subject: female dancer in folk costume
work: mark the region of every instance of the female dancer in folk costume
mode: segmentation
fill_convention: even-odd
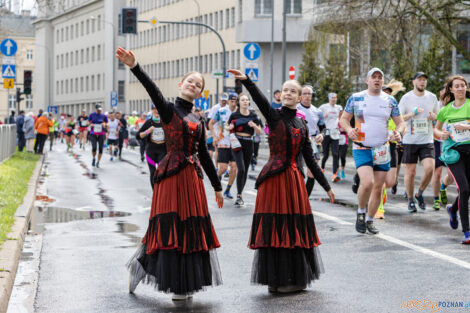
[[[269,138],[270,156],[268,162],[262,170],[256,182],[256,186],[258,190],[249,243],[249,248],[256,250],[252,269],[251,283],[267,285],[270,292],[292,292],[302,290],[323,272],[322,262],[317,248],[320,244],[317,234],[300,163],[301,153],[307,166],[324,189],[328,194],[330,201],[334,201],[334,194],[320,168],[315,162],[306,124],[296,116],[297,108],[301,93],[301,85],[296,81],[290,80],[283,84],[281,94],[282,108],[278,110],[271,108],[270,103],[251,80],[238,70],[229,70],[236,78],[241,80],[264,116],[269,127]]]
[[[151,283],[160,291],[173,293],[173,300],[182,300],[210,285],[218,285],[222,283],[217,257],[215,251],[220,245],[214,230],[209,212],[203,181],[202,167],[208,176],[214,189],[219,209],[223,204],[222,188],[205,143],[205,128],[200,118],[191,112],[194,100],[204,90],[204,79],[200,73],[194,72],[186,74],[178,85],[180,95],[173,104],[166,100],[159,89],[138,64],[132,52],[119,47],[116,52],[117,58],[131,68],[132,72],[146,89],[160,115],[163,126],[167,149],[167,153],[160,163],[155,174],[155,183],[148,229],[138,250],[128,265],[130,271],[129,290],[132,293],[140,281]]]

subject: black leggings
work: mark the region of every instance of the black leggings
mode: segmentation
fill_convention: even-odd
[[[253,156],[251,163],[251,164],[256,165],[257,165],[258,151],[259,151],[260,141],[256,142],[254,142],[253,145],[254,149]]]
[[[102,154],[103,152],[103,148],[105,137],[105,135],[91,135],[90,138],[92,146],[92,152],[96,153],[97,149],[97,145],[98,143],[98,148],[99,154]]]
[[[237,166],[237,191],[240,196],[243,191],[247,178],[248,173],[248,169],[252,158],[253,152],[253,142],[251,139],[247,140],[243,139],[238,139],[241,145],[241,149],[238,151],[233,151],[233,152]]]
[[[458,189],[458,197],[453,203],[451,211],[455,214],[460,210],[460,216],[462,227],[462,231],[465,232],[469,231],[469,222],[468,205],[468,201],[470,194],[470,145],[464,145],[467,146],[468,152],[460,152],[460,158],[458,162],[454,164],[447,164],[449,170],[453,177]]]
[[[348,149],[348,145],[344,144],[346,145],[340,145],[339,148],[339,157],[341,161],[341,167],[344,168],[345,168],[346,164],[346,157]]]
[[[328,161],[330,145],[331,147],[332,154],[333,160],[333,174],[337,173],[337,172],[339,165],[339,140],[333,140],[328,134],[324,139],[322,143],[323,153],[323,157],[321,167],[323,170],[325,167],[326,161]]]

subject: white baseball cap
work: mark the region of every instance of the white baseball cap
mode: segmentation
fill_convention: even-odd
[[[384,74],[382,70],[376,67],[375,67],[371,69],[370,69],[367,75],[367,77],[371,77],[374,73],[378,72],[381,73],[382,76],[384,76]]]

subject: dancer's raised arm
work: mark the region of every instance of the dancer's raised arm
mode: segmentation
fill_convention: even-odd
[[[156,107],[161,117],[163,122],[167,123],[171,120],[173,113],[173,108],[172,104],[167,101],[163,96],[160,90],[157,86],[143,70],[137,62],[135,57],[132,51],[123,49],[122,47],[118,47],[116,51],[116,57],[123,63],[128,66],[147,91],[149,95]]]
[[[273,117],[278,114],[277,110],[273,109],[270,105],[269,101],[254,83],[244,74],[240,70],[230,69],[226,72],[232,73],[236,79],[239,79],[248,91],[250,94],[253,100],[256,104],[261,112],[268,122],[268,124],[273,121]]]

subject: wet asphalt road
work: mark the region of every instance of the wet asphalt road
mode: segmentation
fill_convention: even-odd
[[[404,200],[399,196],[388,197],[386,220],[376,222],[382,236],[360,235],[354,230],[355,208],[316,200],[311,201],[321,245],[325,274],[306,291],[291,295],[270,295],[266,287],[250,285],[250,275],[253,252],[246,247],[256,195],[253,180],[248,180],[244,198],[247,206],[238,209],[227,199],[223,209],[217,209],[211,185],[206,179],[206,187],[212,219],[222,247],[217,251],[224,281],[223,285],[197,294],[188,302],[174,303],[168,294],[157,293],[151,286],[139,285],[134,296],[127,293],[127,274],[125,264],[134,252],[147,227],[151,195],[147,165],[140,163],[137,151],[125,151],[124,157],[128,162],[110,161],[106,154],[99,169],[92,169],[90,152],[77,150],[75,155],[65,153],[65,145],[56,145],[53,151],[48,153],[44,175],[39,191],[52,199],[51,203],[37,202],[43,212],[35,215],[36,225],[42,221],[73,219],[75,210],[81,211],[78,218],[87,217],[89,211],[113,211],[126,212],[132,215],[46,224],[42,236],[42,249],[40,254],[39,277],[34,305],[34,312],[308,312],[418,312],[418,306],[403,307],[407,301],[458,301],[466,303],[470,300],[468,285],[470,278],[470,247],[460,245],[461,232],[450,228],[444,210],[434,212],[428,200],[428,210],[409,216]],[[347,204],[355,203],[355,196],[350,190],[350,179],[333,186],[339,200]],[[313,197],[317,199],[327,196],[319,186],[315,186]],[[457,312],[465,309],[445,308],[441,303],[439,312]],[[433,312],[432,308],[422,308],[421,312]],[[403,188],[399,188],[398,194],[403,194]]]

